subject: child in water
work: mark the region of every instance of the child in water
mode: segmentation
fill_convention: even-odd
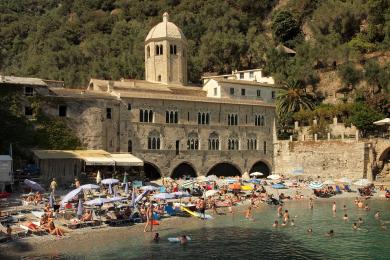
[[[159,242],[160,236],[159,238],[159,233],[155,233],[153,239],[154,242]]]

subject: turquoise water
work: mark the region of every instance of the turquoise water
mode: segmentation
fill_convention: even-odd
[[[288,209],[295,222],[295,226],[273,228],[272,224],[276,218],[276,207],[267,206],[263,209],[254,209],[254,221],[246,220],[243,215],[244,208],[236,209],[235,215],[218,216],[213,220],[204,221],[195,219],[180,218],[177,225],[173,228],[164,228],[164,220],[159,228],[162,240],[158,243],[153,243],[150,238],[151,234],[140,233],[137,237],[124,237],[119,239],[115,246],[96,248],[92,249],[88,255],[83,254],[82,258],[95,259],[390,259],[390,201],[380,200],[372,200],[367,202],[372,210],[366,211],[356,208],[352,200],[337,200],[338,212],[334,215],[331,209],[333,201],[315,201],[314,210],[309,210],[307,202],[289,202],[285,204],[284,209]],[[182,246],[177,243],[171,243],[167,241],[167,237],[175,237],[182,234],[187,234],[193,239],[188,245]],[[373,217],[377,209],[381,211],[381,221],[388,226],[388,230],[382,229],[379,221]],[[360,216],[364,222],[359,230],[353,230],[352,225]],[[327,237],[323,235],[332,228],[335,233],[335,237]],[[347,223],[341,219],[346,212],[350,219]],[[309,226],[314,230],[310,236],[306,231]],[[68,255],[64,258],[82,257],[80,255]],[[344,204],[348,207],[345,213],[342,208]]]

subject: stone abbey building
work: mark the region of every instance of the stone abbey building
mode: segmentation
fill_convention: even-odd
[[[228,75],[203,77],[203,86],[187,86],[187,41],[181,29],[170,21],[166,12],[162,22],[151,29],[145,40],[145,70],[146,80],[125,80],[116,81],[91,79],[86,89],[71,89],[60,87],[50,87],[46,84],[31,86],[27,91],[33,95],[37,94],[46,96],[43,110],[50,115],[63,118],[75,131],[86,149],[100,149],[112,152],[131,153],[144,161],[144,169],[146,177],[173,176],[190,175],[195,176],[212,174],[227,175],[240,175],[246,172],[259,171],[269,175],[273,167],[273,151],[276,89],[271,78],[264,77],[261,70],[236,71]],[[24,110],[32,113],[27,102]]]

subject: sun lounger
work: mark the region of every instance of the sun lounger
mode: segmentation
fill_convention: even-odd
[[[11,239],[17,239],[22,238],[27,236],[28,231],[24,229],[13,226],[12,227]],[[0,222],[0,231],[6,234],[7,234],[6,227],[4,227]]]
[[[29,232],[34,235],[38,235],[39,236],[48,234],[48,232],[42,227],[41,227],[39,222],[28,222],[30,223],[26,223],[20,224],[20,227],[28,232]]]

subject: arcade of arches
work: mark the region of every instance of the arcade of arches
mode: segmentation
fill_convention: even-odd
[[[145,177],[150,180],[156,180],[162,177],[161,176],[159,169],[157,167],[150,163],[145,162],[144,165],[144,169]]]
[[[249,173],[255,172],[259,172],[265,174],[261,177],[266,177],[271,174],[271,171],[268,165],[265,163],[261,161],[257,161],[252,167]]]
[[[211,175],[215,175],[219,177],[222,176],[228,177],[229,176],[240,176],[242,175],[239,169],[237,169],[237,167],[232,164],[228,163],[218,163],[211,168],[207,174],[207,176]]]
[[[195,170],[190,164],[186,163],[180,163],[172,172],[171,177],[172,179],[176,179],[190,176],[191,177],[197,177],[196,171]]]

